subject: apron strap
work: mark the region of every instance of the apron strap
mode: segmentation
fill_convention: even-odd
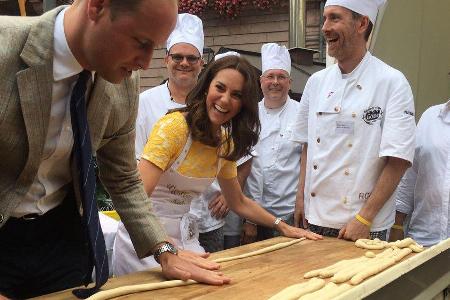
[[[175,170],[179,169],[178,168],[184,160],[192,144],[192,138],[190,132],[187,139],[187,140],[181,152],[175,161],[170,167],[169,169]]]

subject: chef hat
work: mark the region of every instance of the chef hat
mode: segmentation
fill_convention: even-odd
[[[368,16],[369,20],[374,24],[377,16],[378,10],[387,0],[328,0],[325,5],[325,7],[333,5],[341,6],[351,10],[364,16]]]
[[[280,46],[275,43],[268,43],[263,45],[261,49],[262,69],[262,74],[268,70],[275,69],[279,69],[284,70],[290,74],[291,68],[291,62],[290,55],[287,48],[284,46]]]
[[[218,54],[216,55],[214,59],[216,61],[224,57],[229,56],[236,56],[240,57],[240,54],[237,52],[233,51],[229,51],[224,53]]]
[[[172,46],[178,43],[188,43],[194,46],[198,50],[201,57],[203,53],[204,41],[203,25],[201,19],[196,16],[187,13],[183,13],[178,15],[177,23],[175,28],[167,40],[167,50],[169,51]]]

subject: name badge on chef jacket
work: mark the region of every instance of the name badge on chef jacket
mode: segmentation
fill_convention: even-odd
[[[353,135],[354,133],[354,122],[352,121],[336,121],[336,126],[335,133],[338,134],[349,134]]]

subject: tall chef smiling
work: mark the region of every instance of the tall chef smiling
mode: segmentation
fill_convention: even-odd
[[[308,221],[310,230],[320,234],[354,240],[360,238],[377,237],[385,240],[387,231],[394,223],[395,207],[392,194],[404,172],[412,163],[414,152],[415,128],[413,97],[409,83],[403,74],[367,52],[366,44],[376,19],[379,9],[386,1],[378,0],[329,0],[325,3],[323,33],[327,42],[329,55],[336,59],[338,63],[312,75],[305,87],[296,124],[294,140],[303,144],[302,161],[306,161],[306,168],[302,169],[297,196],[295,215],[296,224]]]

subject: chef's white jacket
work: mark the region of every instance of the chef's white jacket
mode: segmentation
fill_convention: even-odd
[[[413,95],[409,84],[404,75],[367,52],[360,64],[349,74],[342,74],[337,64],[313,74],[307,82],[300,104],[300,112],[297,119],[294,140],[303,143],[308,143],[308,152],[305,189],[305,216],[311,224],[334,228],[341,228],[355,216],[369,197],[385,165],[386,157],[396,157],[412,162],[414,154],[415,128]],[[385,230],[393,225],[395,214],[395,204],[393,195],[379,211],[372,224],[371,231]]]
[[[171,109],[184,107],[184,105],[173,101],[170,98],[170,94],[166,84],[163,84],[140,93],[138,114],[136,122],[136,137],[135,144],[136,158],[140,159],[144,148],[147,142],[149,136],[155,123]],[[190,212],[198,218],[199,233],[208,232],[221,227],[225,223],[224,219],[217,219],[211,216],[208,207],[209,202],[215,199],[215,194],[220,193],[220,188],[217,182],[215,181],[200,197],[200,201],[192,201]]]
[[[404,175],[396,191],[396,207],[397,211],[407,214],[410,218],[409,224],[406,228],[405,234],[425,246],[431,246],[450,237],[450,207],[449,203],[450,191],[450,101],[445,104],[434,106],[424,112],[417,126],[416,147],[413,165]]]
[[[170,100],[170,94],[166,83],[160,85],[142,92],[139,97],[139,105],[136,123],[136,134],[135,145],[136,159],[140,159],[149,136],[155,123],[171,109],[180,108],[184,107],[184,105]]]
[[[300,109],[300,104],[288,97],[286,103],[274,114],[264,107],[264,99],[259,102],[259,115],[261,123],[261,131],[259,140],[255,148],[258,156],[254,157],[251,172],[247,180],[245,190],[246,194],[251,198],[255,200],[264,208],[274,215],[278,217],[286,216],[293,213],[295,207],[295,203],[300,167],[301,144],[292,141],[294,130],[295,121]]]

